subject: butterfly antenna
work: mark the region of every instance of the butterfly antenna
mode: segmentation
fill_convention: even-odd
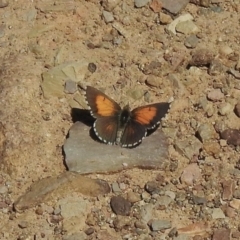
[[[114,90],[115,92],[116,90],[116,89],[115,85],[112,85],[112,86]]]

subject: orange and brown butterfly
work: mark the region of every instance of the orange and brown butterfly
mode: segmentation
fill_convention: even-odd
[[[156,127],[160,122],[161,118],[163,118],[169,109],[170,104],[166,102],[156,103],[136,108],[131,111],[130,110],[128,105],[122,109],[115,101],[102,92],[95,88],[87,85],[86,92],[86,100],[89,106],[91,115],[96,119],[93,126],[94,131],[97,137],[102,141],[107,144],[117,144],[126,147],[130,148],[135,146],[141,143],[142,139],[146,136],[148,129],[152,129]]]

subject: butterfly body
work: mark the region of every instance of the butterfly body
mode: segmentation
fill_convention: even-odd
[[[92,87],[88,86],[86,90],[86,99],[89,106],[91,115],[96,119],[93,126],[94,131],[98,138],[105,143],[110,144],[117,144],[123,147],[133,147],[141,143],[142,139],[146,136],[148,130],[156,127],[159,123],[161,119],[167,112],[169,108],[169,103],[157,103],[135,108],[131,112],[128,105],[122,109],[115,101],[106,95],[102,92]]]

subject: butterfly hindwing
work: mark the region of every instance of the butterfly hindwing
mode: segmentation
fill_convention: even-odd
[[[109,117],[117,115],[120,110],[121,112],[121,107],[112,99],[110,98],[102,92],[90,86],[87,86],[86,93],[86,99],[90,108],[91,115],[95,118],[102,117]]]
[[[94,123],[94,131],[98,138],[102,141],[108,144],[114,144],[117,136],[118,126],[118,119],[115,117],[99,117]]]
[[[125,128],[121,137],[121,141],[120,142],[122,147],[132,147],[140,143],[142,139],[146,136],[146,128],[138,122],[133,119],[130,119]]]

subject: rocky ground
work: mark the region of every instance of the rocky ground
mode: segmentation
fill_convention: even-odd
[[[0,0],[0,107],[0,239],[8,240],[47,239],[81,240],[86,239],[132,239],[149,240],[153,239],[196,240],[210,239],[217,240],[240,239],[240,51],[240,2],[217,0],[181,0],[177,1],[155,0],[99,0],[64,0],[14,1]],[[109,153],[108,161],[101,163],[101,169],[85,164],[90,160],[87,153],[77,159],[87,168],[85,176],[70,171],[82,169],[82,164],[77,169],[66,160],[66,147],[66,141],[70,127],[77,122],[72,111],[87,108],[84,98],[84,89],[88,84],[100,89],[120,103],[129,103],[132,108],[154,102],[171,101],[171,108],[162,122],[162,131],[150,136],[149,141],[159,133],[164,143],[166,135],[168,144],[162,144],[159,156],[161,163],[125,164],[116,172],[111,160],[122,159],[118,156],[135,156],[139,148],[123,151],[117,146],[109,146],[98,143],[90,144],[94,140],[87,136],[89,152],[95,153],[101,160]],[[159,141],[148,142],[139,146],[150,159],[154,148],[160,150]],[[98,152],[94,151],[94,144],[99,144]],[[104,164],[109,167],[103,169]]]

